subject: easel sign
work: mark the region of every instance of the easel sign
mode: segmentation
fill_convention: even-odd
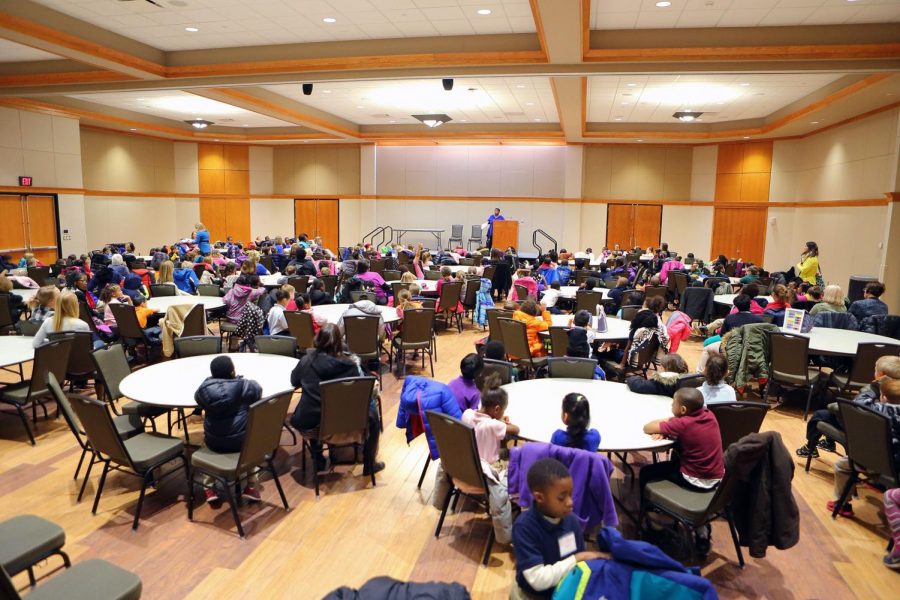
[[[784,322],[782,327],[782,331],[792,333],[802,333],[805,318],[807,314],[805,310],[800,309],[788,308],[785,312]]]

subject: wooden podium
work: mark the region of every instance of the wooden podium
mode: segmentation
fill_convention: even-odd
[[[514,220],[505,220],[501,221],[494,221],[493,225],[492,248],[497,248],[505,251],[507,247],[512,246],[518,250],[518,244],[519,222]]]

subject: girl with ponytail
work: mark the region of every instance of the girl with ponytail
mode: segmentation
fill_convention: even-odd
[[[559,429],[551,436],[551,444],[596,452],[600,443],[600,433],[595,429],[590,428],[590,407],[589,402],[585,396],[579,393],[569,393],[562,400],[562,420],[567,429]]]

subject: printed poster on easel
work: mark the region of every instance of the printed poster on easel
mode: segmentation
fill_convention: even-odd
[[[806,317],[806,311],[801,309],[788,308],[785,312],[784,323],[782,327],[782,331],[790,333],[802,333],[804,321]]]

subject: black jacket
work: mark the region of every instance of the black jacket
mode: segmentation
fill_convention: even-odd
[[[250,405],[261,399],[262,391],[260,384],[255,381],[240,378],[230,379],[218,379],[210,377],[203,382],[195,393],[195,401],[205,411],[204,430],[206,446],[216,452],[240,452],[246,432]]]
[[[679,374],[672,372],[660,372],[658,371],[653,373],[650,379],[645,379],[639,376],[629,377],[626,382],[630,391],[640,394],[651,394],[672,397],[678,388]]]
[[[335,304],[333,297],[326,292],[319,290],[311,290],[309,293],[311,305],[314,306],[324,305]]]
[[[356,361],[349,357],[338,358],[313,349],[302,358],[291,374],[291,383],[294,388],[303,388],[300,400],[291,419],[292,426],[301,431],[315,429],[321,422],[321,396],[319,386],[320,382],[343,378],[360,376],[360,368]]]
[[[423,583],[413,582],[403,582],[387,577],[377,577],[368,581],[360,589],[354,589],[347,587],[338,588],[326,596],[323,600],[468,600],[470,595],[463,585],[456,583],[427,582]]]
[[[782,550],[793,547],[799,540],[799,509],[793,495],[791,483],[795,465],[778,432],[769,431],[747,435],[729,447],[724,457],[726,472],[735,474],[739,479],[733,498],[731,506],[741,545],[749,547],[750,556],[757,558],[765,557],[768,545]]]
[[[10,314],[10,318],[12,319],[13,323],[17,323],[21,317],[21,315],[25,310],[26,307],[22,297],[14,293],[0,292],[0,295],[5,296],[8,300]]]

